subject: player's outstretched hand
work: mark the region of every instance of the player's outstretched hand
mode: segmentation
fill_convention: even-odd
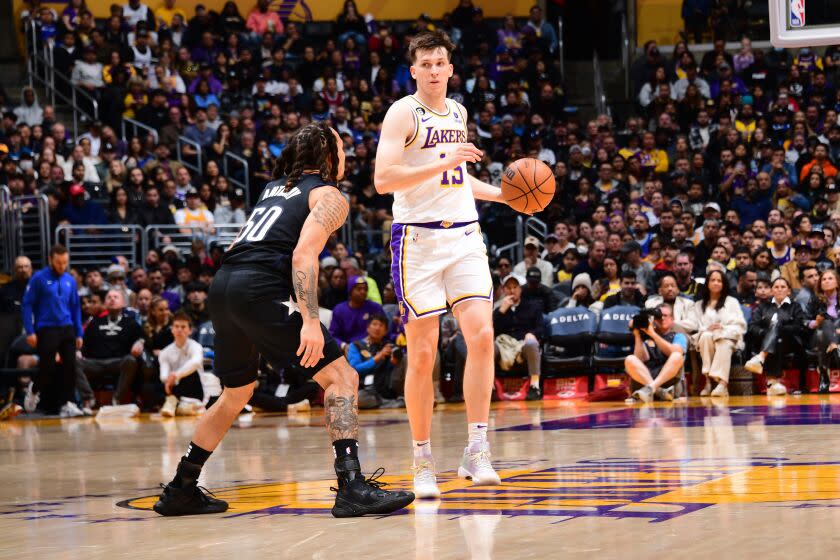
[[[483,152],[477,148],[471,143],[465,143],[457,145],[456,149],[447,156],[447,161],[453,164],[453,167],[457,166],[465,162],[471,162],[476,163],[480,161],[483,156]]]
[[[300,360],[301,366],[305,368],[314,367],[323,357],[324,339],[320,322],[307,322],[301,327],[300,341],[300,345],[296,353],[297,356],[302,356]]]

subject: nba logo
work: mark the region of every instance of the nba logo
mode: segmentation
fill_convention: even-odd
[[[790,24],[791,28],[801,28],[805,26],[805,0],[790,0]]]

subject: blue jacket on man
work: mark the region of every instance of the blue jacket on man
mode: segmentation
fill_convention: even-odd
[[[48,266],[40,270],[33,275],[25,291],[22,303],[22,311],[24,327],[27,335],[35,334],[37,330],[46,327],[73,326],[77,338],[83,337],[80,302],[77,291],[77,285],[75,279],[67,272],[63,273],[60,277],[56,275],[52,268]]]

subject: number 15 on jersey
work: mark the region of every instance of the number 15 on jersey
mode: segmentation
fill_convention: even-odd
[[[448,170],[443,172],[440,184],[441,188],[460,188],[463,184],[463,170],[461,166],[459,166],[451,170],[451,177]],[[440,158],[442,159],[446,157],[446,153],[441,153]]]

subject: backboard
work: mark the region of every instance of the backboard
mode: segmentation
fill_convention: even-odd
[[[840,0],[769,0],[770,27],[771,43],[777,47],[795,47],[840,44]]]

